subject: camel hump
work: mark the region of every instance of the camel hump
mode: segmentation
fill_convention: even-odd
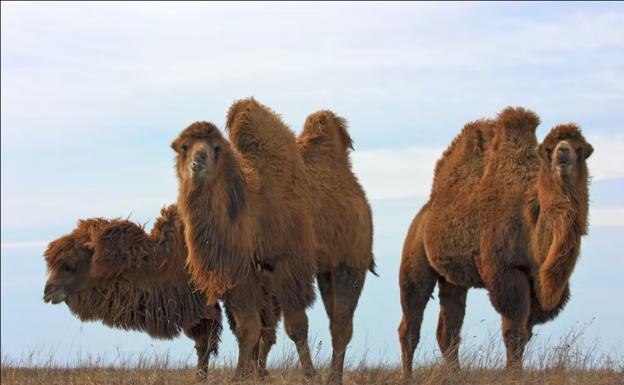
[[[315,142],[336,146],[342,151],[347,152],[353,149],[353,141],[347,129],[347,121],[330,110],[322,110],[309,115],[306,120],[303,130],[299,138],[300,142]]]
[[[146,262],[152,253],[151,244],[143,226],[127,220],[112,220],[108,225],[100,229],[92,235],[93,253],[93,271],[96,276],[102,277],[118,275],[125,271],[138,268]]]
[[[468,178],[476,175],[480,177],[485,160],[487,150],[491,147],[494,134],[495,121],[488,119],[480,119],[466,124],[444,152],[441,157],[437,162],[434,171],[434,180],[432,186],[432,194],[437,191],[443,191],[450,186],[455,185],[457,181],[461,181],[466,184]]]
[[[540,123],[540,120],[536,113],[523,107],[507,107],[498,114],[497,119],[500,128],[504,129],[507,132],[519,132],[517,133],[527,132],[534,135],[537,127]]]
[[[226,126],[229,132],[230,140],[236,149],[260,171],[266,171],[265,163],[268,159],[275,164],[275,162],[294,162],[298,156],[294,134],[275,112],[252,98],[247,98],[235,102],[228,110]]]

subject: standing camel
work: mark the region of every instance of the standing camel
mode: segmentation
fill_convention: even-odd
[[[364,192],[352,171],[348,152],[352,149],[352,140],[347,131],[346,121],[330,111],[321,111],[310,115],[305,122],[304,128],[298,139],[299,150],[303,157],[310,177],[316,187],[314,196],[318,199],[315,221],[316,236],[318,243],[318,251],[317,255],[318,267],[317,281],[327,314],[329,318],[333,349],[330,373],[327,384],[341,384],[346,348],[352,336],[353,329],[352,320],[364,283],[367,271],[374,272],[374,262],[372,250],[372,236],[373,232],[371,211]]]
[[[533,326],[553,319],[563,308],[569,297],[568,281],[578,258],[581,238],[587,231],[588,197],[588,175],[586,160],[594,151],[575,124],[555,126],[538,147],[534,132],[540,121],[535,114],[522,108],[506,108],[495,121],[478,121],[466,126],[445,152],[437,164],[430,198],[413,221],[405,241],[399,277],[403,318],[399,327],[399,334],[402,350],[402,379],[411,378],[413,354],[419,339],[423,313],[437,281],[439,286],[440,312],[437,331],[438,343],[446,360],[453,365],[458,365],[458,350],[468,288],[483,287],[487,289],[492,305],[501,316],[508,368],[521,367],[524,348],[530,338]]]
[[[240,378],[251,375],[253,360],[261,364],[268,351],[261,342],[262,326],[262,309],[268,309],[267,301],[275,300],[283,312],[285,330],[296,346],[304,373],[308,378],[314,375],[307,337],[308,321],[305,310],[314,300],[313,281],[316,274],[316,244],[313,214],[314,199],[311,195],[312,188],[305,170],[305,165],[298,152],[294,135],[275,113],[251,98],[235,102],[228,112],[227,123],[230,141],[226,140],[213,124],[206,122],[196,122],[184,130],[171,145],[176,152],[176,166],[179,183],[178,205],[185,227],[185,236],[188,249],[188,264],[194,281],[210,302],[222,298],[233,319],[239,347],[239,354],[235,377]]]

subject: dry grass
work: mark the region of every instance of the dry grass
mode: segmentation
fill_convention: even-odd
[[[525,355],[525,369],[521,372],[509,372],[503,369],[504,356],[498,335],[493,333],[487,344],[478,346],[462,346],[461,363],[463,368],[459,370],[446,366],[437,359],[428,358],[421,354],[416,360],[415,379],[408,383],[426,385],[496,385],[500,384],[523,385],[624,385],[624,360],[620,355],[616,358],[598,353],[593,344],[586,344],[582,338],[585,327],[570,332],[557,343],[546,342],[542,347],[530,346]],[[168,355],[156,356],[145,354],[138,357],[124,357],[122,353],[111,365],[96,357],[80,357],[64,365],[55,364],[53,352],[43,361],[40,354],[33,354],[19,360],[12,360],[6,357],[2,358],[1,385],[83,385],[98,384],[117,385],[238,384],[231,379],[234,373],[231,362],[225,361],[212,366],[208,380],[199,381],[194,378],[194,371],[187,361],[174,362]],[[315,381],[305,381],[297,367],[295,354],[288,352],[283,354],[271,366],[269,378],[262,380],[250,380],[244,384],[286,385],[322,383],[328,372],[327,363],[316,362],[320,375]],[[383,385],[399,383],[400,369],[395,365],[380,364],[372,366],[365,364],[366,356],[359,363],[347,369],[344,380],[344,385],[359,384]]]
[[[200,384],[237,384],[232,379],[233,372],[232,368],[216,368],[211,371],[211,377],[205,381],[195,381],[193,370],[188,368],[182,369],[157,367],[128,369],[120,368],[88,366],[73,368],[31,368],[8,366],[2,365],[1,384],[40,385],[75,385],[98,384],[123,385]],[[442,366],[434,365],[419,369],[416,374],[418,380],[412,382],[427,385],[467,385],[504,384],[535,385],[550,384],[555,385],[572,384],[613,385],[624,384],[624,372],[610,368],[590,370],[566,370],[562,368],[555,368],[547,370],[526,370],[520,374],[507,373],[503,370],[489,369],[476,369],[453,371]],[[395,368],[375,367],[377,368],[362,368],[346,372],[344,384],[397,384],[399,380],[399,371]],[[306,383],[296,369],[273,370],[268,378],[263,381],[249,380],[248,384],[286,384],[290,385]]]

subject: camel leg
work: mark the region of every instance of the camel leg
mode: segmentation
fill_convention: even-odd
[[[412,378],[412,366],[414,353],[420,338],[420,332],[424,311],[434,289],[438,276],[436,272],[429,266],[423,252],[421,261],[414,266],[409,266],[402,261],[399,277],[401,302],[403,317],[398,329],[402,353],[402,367],[401,380],[406,381]]]
[[[437,331],[437,338],[438,344],[447,362],[455,367],[459,368],[459,348],[461,328],[464,319],[466,302],[467,288],[462,287],[451,284],[441,277],[438,281],[440,306],[440,310]]]
[[[502,329],[504,342],[506,347],[507,359],[507,368],[522,368],[522,358],[525,346],[529,339],[529,327],[528,323],[530,314],[531,298],[531,286],[528,276],[521,270],[514,268],[508,268],[508,270],[502,271],[496,274],[495,285],[489,285],[488,289],[491,300],[495,308],[502,315]]]
[[[308,343],[308,320],[305,309],[298,310],[289,308],[288,306],[284,306],[283,310],[285,331],[290,338],[295,344],[299,357],[300,363],[304,372],[304,376],[310,378],[316,374],[312,363],[310,349]]]
[[[258,300],[245,295],[251,292],[242,287],[231,290],[224,298],[226,307],[228,308],[235,325],[235,335],[237,339],[239,351],[238,360],[234,378],[238,380],[250,377],[253,372],[253,361],[255,349],[257,349],[261,334],[261,329],[260,310],[258,306]]]
[[[210,319],[202,319],[199,324],[184,330],[184,332],[187,336],[195,341],[195,348],[197,356],[197,362],[196,373],[197,377],[203,379],[207,378],[210,355],[217,355],[219,341],[222,328],[220,320]]]
[[[338,269],[332,273],[333,307],[330,322],[330,329],[332,337],[332,345],[333,351],[331,365],[331,371],[327,383],[330,384],[342,384],[344,362],[347,346],[352,337],[353,331],[353,316],[363,287],[367,270],[359,271],[343,265]]]
[[[271,300],[271,309],[263,309],[261,316],[262,327],[260,343],[259,344],[258,360],[259,374],[261,378],[268,376],[268,372],[266,368],[268,355],[272,347],[276,342],[276,330],[278,321],[281,314],[281,309],[278,304]]]
[[[332,276],[331,272],[325,272],[317,274],[317,282],[328,318],[331,320],[333,315],[333,305],[334,301],[333,288]]]

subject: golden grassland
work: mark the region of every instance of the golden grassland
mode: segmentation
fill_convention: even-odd
[[[624,385],[624,358],[620,353],[608,355],[599,353],[594,344],[583,343],[583,329],[571,331],[557,343],[547,342],[538,347],[530,345],[525,355],[525,368],[521,371],[506,371],[499,336],[493,333],[487,344],[476,346],[462,346],[460,350],[462,370],[447,366],[438,358],[427,358],[420,354],[415,361],[415,377],[407,384],[434,385],[489,385],[501,384],[524,385]],[[328,362],[316,362],[319,376],[313,380],[305,380],[298,368],[296,355],[292,352],[286,352],[271,364],[269,377],[263,380],[253,379],[243,382],[233,381],[234,368],[231,360],[214,360],[207,380],[197,380],[190,360],[175,362],[166,355],[159,356],[146,353],[132,359],[121,354],[114,364],[108,364],[99,358],[79,358],[60,366],[51,355],[42,363],[40,354],[33,354],[18,360],[2,357],[1,385],[89,385],[94,384],[121,385],[242,384],[285,385],[306,384],[322,384],[328,373]],[[366,356],[358,363],[349,365],[345,370],[344,385],[367,384],[376,385],[399,384],[400,368],[395,364],[366,364]]]

